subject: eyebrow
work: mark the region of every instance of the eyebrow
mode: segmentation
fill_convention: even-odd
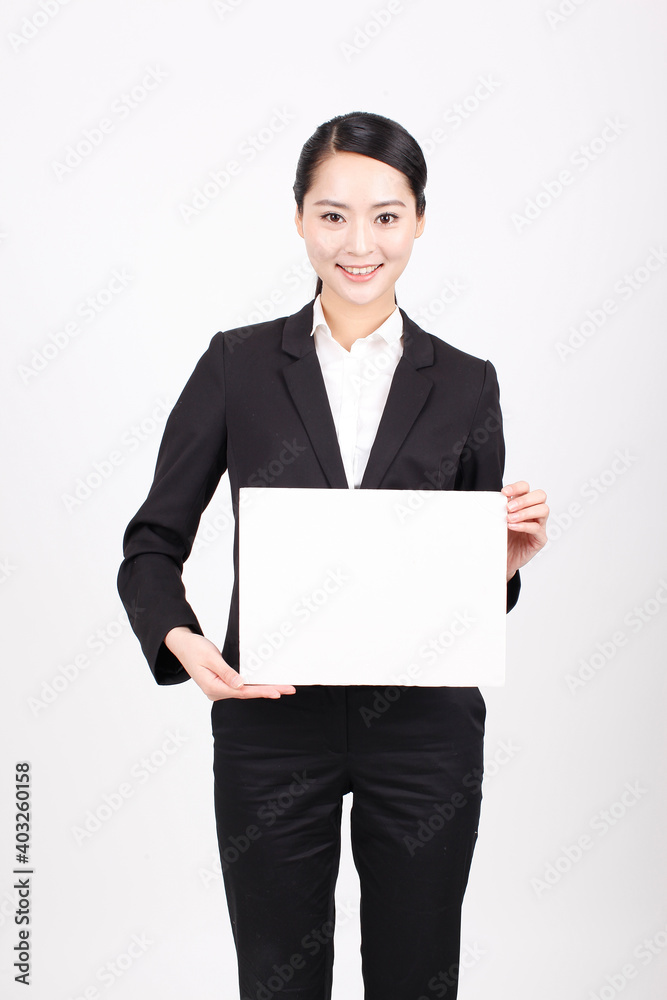
[[[323,199],[316,202],[313,204],[318,206],[323,205],[329,205],[338,208],[347,209],[351,206],[339,202],[327,199]],[[396,205],[406,207],[405,203],[399,200],[387,200],[375,204],[370,207],[374,208],[378,208]]]

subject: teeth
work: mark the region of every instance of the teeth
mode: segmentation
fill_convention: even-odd
[[[370,273],[379,267],[380,265],[371,266],[363,268],[345,267],[341,265],[348,273],[353,274],[366,274]]]

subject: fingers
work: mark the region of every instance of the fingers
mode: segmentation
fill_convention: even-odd
[[[169,645],[188,673],[209,699],[213,701],[231,697],[245,699],[264,697],[275,698],[296,693],[296,688],[290,684],[262,685],[244,684],[237,670],[227,664],[217,647],[205,637],[197,635],[186,629],[175,629],[168,635]]]
[[[544,524],[546,519],[541,518],[538,520],[530,520],[518,523],[508,523],[508,529],[515,532],[521,532],[536,535],[544,531]]]
[[[234,689],[238,689],[243,686],[243,682],[239,674],[235,669],[231,667],[220,657],[219,660],[206,665],[215,672],[220,679],[228,686]]]
[[[537,497],[545,497],[545,495],[542,490],[535,494],[536,498],[535,502],[521,506],[520,501],[512,501],[512,509],[508,504],[507,522],[509,527],[529,524],[533,522],[539,524],[544,525],[549,514],[549,506]]]
[[[235,669],[226,664],[220,656],[220,663],[213,663],[212,668],[221,684],[212,683],[213,692],[216,696],[213,700],[223,697],[232,697],[244,699],[249,699],[263,697],[277,698],[284,694],[292,694],[296,692],[296,688],[292,685],[286,684],[267,685],[244,683],[239,674]],[[219,670],[221,664],[225,666]]]
[[[530,491],[527,483],[522,481],[514,484],[509,484],[500,491],[508,497],[507,509],[509,515],[528,508],[535,508],[540,507],[540,513],[531,513],[531,516],[543,516],[549,512],[546,503],[547,497],[545,491],[540,489]]]
[[[246,684],[233,696],[239,698],[249,698],[266,697],[275,698],[280,697],[286,693],[287,695],[296,693],[296,688],[292,685],[268,685]]]
[[[503,487],[502,492],[508,497],[507,510],[507,528],[513,531],[533,535],[540,538],[545,537],[546,522],[550,512],[546,500],[546,493],[541,489],[530,491],[528,483],[523,480]]]
[[[297,690],[293,685],[283,684],[270,685],[248,684],[241,683],[241,687],[229,683],[215,671],[206,666],[200,665],[190,667],[191,676],[211,701],[232,698],[247,700],[257,698],[271,698],[276,699],[284,695],[294,694]],[[240,680],[238,673],[231,667],[226,666],[223,672],[232,680]]]
[[[519,481],[514,483],[503,486],[500,492],[509,497],[517,497],[529,493],[529,484],[525,481]]]

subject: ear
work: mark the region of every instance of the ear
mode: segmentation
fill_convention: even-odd
[[[302,216],[297,205],[295,213],[295,222],[297,230],[300,236],[304,238],[303,228],[302,221]]]
[[[425,212],[419,217],[418,217],[416,230],[415,235],[415,239],[422,235],[425,225]]]

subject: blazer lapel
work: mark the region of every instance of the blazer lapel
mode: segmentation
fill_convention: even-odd
[[[335,426],[312,333],[313,300],[287,319],[283,331],[282,349],[297,359],[284,369],[286,383],[331,488],[349,488],[338,443]],[[400,309],[403,320],[404,341],[403,352],[395,371],[386,402],[361,483],[361,488],[377,489],[386,471],[424,405],[432,387],[431,380],[417,369],[433,364],[434,352],[429,335],[419,327]]]

